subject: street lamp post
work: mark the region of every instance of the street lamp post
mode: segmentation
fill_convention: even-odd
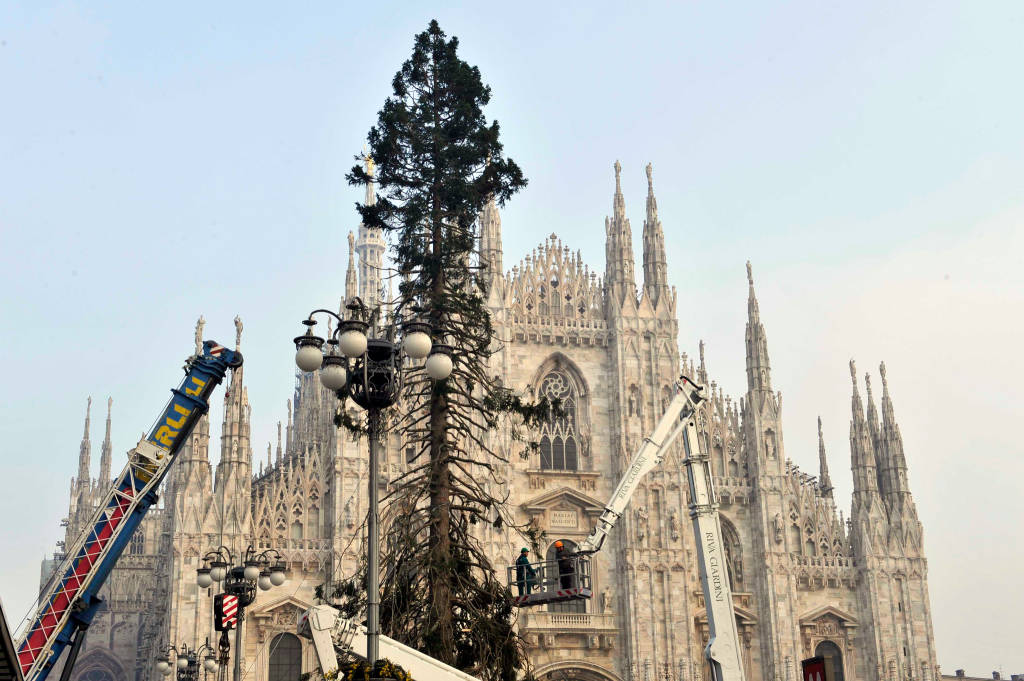
[[[214,655],[214,650],[208,640],[198,648],[190,648],[186,643],[179,646],[170,645],[162,649],[161,655],[156,659],[156,670],[165,676],[169,676],[173,670],[177,672],[177,681],[198,681],[199,659],[203,656],[203,667],[207,675],[211,673],[216,673],[220,666]],[[172,652],[175,659],[172,666],[171,658]]]
[[[258,553],[251,544],[243,554],[236,556],[223,545],[207,552],[203,557],[203,566],[197,569],[197,584],[202,588],[210,587],[214,582],[224,582],[224,593],[238,597],[238,608],[235,632],[234,681],[241,681],[242,626],[245,608],[255,601],[257,588],[264,591],[284,583],[286,567],[280,554],[272,548]],[[224,640],[222,636],[222,653],[224,646]]]
[[[407,321],[398,329],[392,324],[380,329],[374,325],[372,338],[367,338],[369,311],[359,298],[355,298],[346,306],[350,313],[347,319],[326,309],[313,310],[302,323],[307,327],[306,333],[294,339],[297,365],[305,373],[319,370],[320,382],[341,400],[351,397],[355,403],[367,411],[367,428],[369,444],[369,510],[367,520],[367,661],[371,670],[379,658],[379,516],[378,512],[379,464],[383,443],[384,420],[382,410],[392,406],[398,398],[403,381],[403,354],[413,360],[425,360],[424,369],[433,380],[445,380],[451,373],[453,367],[451,346],[432,342],[431,335],[435,330],[430,324],[422,321]],[[312,328],[317,322],[312,318],[318,314],[326,314],[339,322],[336,329],[328,340],[313,335]],[[402,341],[396,343],[396,334],[401,331]],[[325,344],[329,347],[326,356],[322,350]],[[376,337],[379,330],[384,335]]]

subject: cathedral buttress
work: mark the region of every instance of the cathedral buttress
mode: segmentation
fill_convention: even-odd
[[[753,536],[754,553],[765,557],[765,568],[757,572],[757,603],[761,624],[759,631],[762,671],[765,678],[784,677],[787,662],[802,659],[799,647],[799,628],[793,607],[797,601],[794,582],[788,570],[788,554],[802,551],[799,545],[792,546],[794,539],[786,529],[799,520],[793,518],[791,508],[786,502],[786,469],[781,424],[781,396],[772,390],[767,339],[754,288],[751,263],[747,262],[748,296],[748,318],[745,331],[747,391],[741,404],[744,437],[754,492],[752,519],[758,524]]]
[[[852,383],[852,417],[850,427],[851,459],[853,490],[850,539],[860,575],[857,586],[858,597],[861,613],[867,617],[874,640],[865,642],[860,651],[862,670],[883,670],[887,659],[892,659],[893,646],[891,626],[887,626],[886,612],[895,606],[890,599],[880,593],[888,584],[888,578],[879,572],[887,551],[888,519],[878,488],[878,465],[870,418],[865,416],[865,411],[858,391],[855,362],[851,359],[850,368]],[[873,400],[869,397],[869,416],[873,410]]]

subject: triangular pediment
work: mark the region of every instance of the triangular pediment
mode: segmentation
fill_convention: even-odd
[[[560,506],[566,506],[578,508],[586,514],[600,514],[604,509],[603,504],[597,500],[570,487],[564,486],[563,487],[544,493],[526,501],[520,506],[524,511],[536,513]]]
[[[825,615],[831,615],[839,620],[845,627],[854,627],[858,625],[856,618],[849,614],[831,605],[826,605],[813,610],[801,616],[799,619],[800,625],[808,625],[813,624]]]
[[[287,596],[250,609],[250,611],[253,617],[268,617],[276,613],[282,612],[287,613],[296,610],[302,612],[307,611],[312,605],[293,596]]]

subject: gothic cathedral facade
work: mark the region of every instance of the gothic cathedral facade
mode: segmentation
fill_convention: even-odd
[[[851,465],[855,487],[848,521],[836,506],[819,426],[820,473],[810,476],[787,461],[782,433],[782,395],[773,389],[767,339],[748,263],[747,390],[737,401],[719,390],[705,366],[702,343],[697,361],[680,352],[676,291],[668,285],[665,245],[649,165],[641,281],[636,280],[631,230],[616,164],[613,215],[605,220],[606,264],[600,277],[553,234],[507,273],[503,267],[500,216],[493,204],[481,216],[480,258],[489,271],[488,300],[499,342],[491,362],[507,386],[525,393],[560,398],[566,414],[537,433],[541,446],[525,460],[513,453],[514,443],[502,432],[491,433],[493,447],[510,456],[502,484],[519,519],[543,529],[549,542],[579,543],[590,531],[631,455],[662,414],[681,372],[709,385],[710,403],[705,421],[727,552],[727,564],[748,681],[796,681],[803,658],[824,656],[836,681],[938,681],[921,525],[908,486],[906,457],[882,365],[881,415],[866,375],[866,408],[852,361]],[[245,681],[293,681],[316,665],[309,643],[294,636],[297,614],[314,602],[314,587],[353,570],[364,550],[367,460],[364,442],[333,426],[336,398],[312,375],[299,375],[275,444],[257,456],[250,441],[250,407],[242,370],[237,370],[225,392],[218,464],[211,465],[209,417],[201,420],[169,475],[160,508],[152,509],[103,589],[106,604],[90,630],[72,681],[160,681],[152,665],[159,646],[171,643],[198,645],[212,636],[212,591],[195,586],[202,554],[213,547],[276,549],[286,558],[288,581],[260,595],[245,613],[243,663]],[[677,449],[643,482],[603,551],[594,557],[592,600],[523,610],[518,621],[539,679],[553,681],[703,681],[709,677],[701,656],[708,630],[689,517],[685,472]],[[362,227],[350,238],[349,265],[343,299],[380,300],[385,242],[379,233]],[[110,403],[99,478],[90,479],[89,415],[71,488],[67,532],[69,542],[86,523],[95,499],[111,480]],[[515,558],[522,539],[481,522],[480,533],[499,569]],[[405,469],[406,451],[397,437],[389,442],[380,470],[385,487]]]

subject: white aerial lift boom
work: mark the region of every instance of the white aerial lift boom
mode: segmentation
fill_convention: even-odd
[[[348,651],[360,658],[367,659],[367,634],[365,626],[341,617],[336,609],[328,605],[315,605],[299,618],[297,633],[313,641],[319,666],[324,673],[338,669],[337,650]],[[412,648],[397,642],[384,635],[378,635],[379,656],[401,666],[408,672],[415,681],[479,681],[478,679]]]
[[[515,604],[523,607],[591,597],[589,556],[601,549],[607,536],[626,509],[643,476],[661,463],[670,445],[682,434],[690,496],[689,513],[693,523],[710,635],[705,655],[710,665],[713,681],[745,681],[743,669],[709,458],[696,424],[700,406],[706,399],[702,386],[682,377],[676,385],[676,394],[650,436],[645,438],[613,493],[593,532],[579,544],[571,558],[573,568],[568,589],[555,561],[545,561],[531,564],[537,576],[538,591],[520,595]],[[340,618],[337,611],[327,604],[312,607],[300,620],[299,633],[313,640],[321,668],[325,672],[337,668],[336,646],[365,658],[366,646],[365,628],[352,621]],[[406,667],[416,681],[476,681],[473,677],[381,635],[380,655]],[[523,576],[517,574],[517,565],[508,568],[509,585],[523,582]]]

